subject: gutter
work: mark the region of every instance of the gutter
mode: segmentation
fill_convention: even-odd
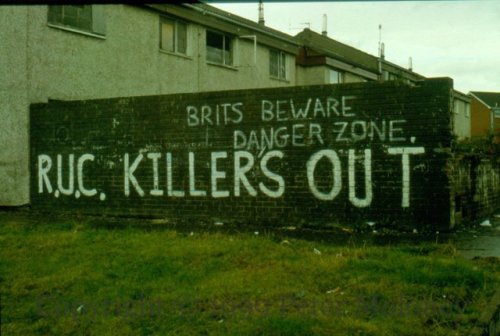
[[[335,68],[336,68],[353,73],[362,77],[366,79],[377,80],[378,78],[377,74],[371,71],[367,70],[366,70],[362,67],[361,67],[340,61],[327,56],[326,59],[326,64]]]

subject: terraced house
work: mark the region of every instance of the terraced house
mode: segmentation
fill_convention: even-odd
[[[499,136],[500,128],[500,92],[480,92],[474,91],[469,93],[472,98],[471,105],[473,117],[471,127],[472,128],[471,132],[473,137],[482,137],[494,135]]]
[[[0,206],[17,206],[29,203],[29,148],[37,144],[29,144],[29,104],[58,100],[73,100],[241,89],[384,80],[399,80],[413,84],[424,78],[419,74],[306,29],[294,37],[267,27],[263,19],[253,22],[205,4],[156,4],[152,5],[66,5],[0,6],[0,25],[2,48],[0,67],[8,70],[4,73],[0,93],[0,144]]]

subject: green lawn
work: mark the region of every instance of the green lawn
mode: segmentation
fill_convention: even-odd
[[[470,260],[460,259],[451,245],[394,246],[390,247],[360,246],[341,246],[281,237],[271,234],[207,232],[200,230],[184,233],[166,229],[152,231],[137,227],[112,229],[91,225],[91,219],[56,219],[46,220],[0,215],[1,335],[327,335],[465,335],[475,324],[483,307],[500,283],[500,263],[498,259]]]

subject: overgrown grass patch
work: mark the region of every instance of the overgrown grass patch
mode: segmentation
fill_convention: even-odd
[[[183,233],[165,229],[152,232],[132,227],[117,230],[96,227],[81,220],[25,221],[0,217],[0,274],[2,302],[2,332],[7,335],[68,334],[117,335],[371,335],[464,335],[474,326],[483,306],[500,283],[500,262],[491,259],[472,261],[459,258],[451,245],[428,244],[419,246],[363,247],[341,246],[261,234],[241,233],[234,234],[201,232]]]

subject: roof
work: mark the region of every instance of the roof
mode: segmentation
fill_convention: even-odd
[[[191,3],[173,4],[162,3],[164,4],[149,4],[141,5],[168,15],[173,15],[182,19],[197,23],[215,30],[226,32],[235,36],[243,37],[256,36],[259,43],[283,50],[293,54],[297,54],[300,43],[294,37],[279,31],[258,23],[203,3],[189,4]]]
[[[294,37],[301,41],[304,46],[327,56],[344,61],[348,63],[353,63],[364,69],[372,71],[377,71],[378,67],[378,59],[374,56],[325,36],[312,31],[306,28]]]
[[[316,56],[324,56],[340,60],[346,63],[352,64],[358,67],[369,71],[373,73],[378,73],[378,66],[379,58],[375,56],[335,40],[327,36],[317,33],[306,28],[303,31],[296,35],[296,38],[301,41],[304,46],[309,49],[307,57]],[[383,59],[382,61],[384,69],[400,73],[404,73],[408,76],[415,80],[426,78],[419,74]]]
[[[454,89],[453,91],[453,95],[455,99],[459,99],[468,103],[470,103],[471,99],[470,95],[467,95],[462,92],[459,91]]]
[[[197,7],[205,11],[210,14],[214,14],[232,21],[234,20],[236,24],[241,24],[253,29],[262,31],[292,43],[296,44],[296,43],[292,36],[259,23],[220,9],[201,2],[191,5]]]
[[[470,94],[476,98],[489,108],[491,108],[500,107],[500,92],[487,92],[471,91]]]
[[[142,6],[198,23],[207,27],[223,31],[241,37],[257,37],[258,43],[279,49],[299,56],[300,63],[302,53],[307,59],[307,65],[315,65],[319,62],[337,60],[358,68],[360,72],[369,77],[378,74],[379,61],[378,57],[372,55],[306,28],[294,37],[269,27],[203,3],[184,3],[182,4],[151,4]],[[425,77],[383,59],[384,69],[398,72],[401,76],[402,72],[416,81]]]

